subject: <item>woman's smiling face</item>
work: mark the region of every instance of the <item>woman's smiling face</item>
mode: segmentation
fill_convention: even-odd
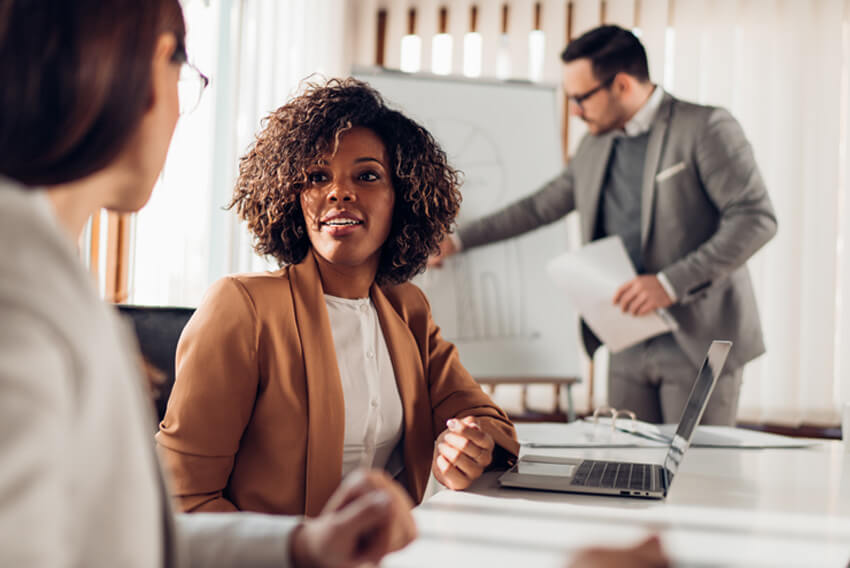
[[[389,234],[392,223],[395,194],[391,180],[389,159],[383,141],[372,131],[363,127],[356,127],[341,133],[337,150],[333,156],[320,158],[308,172],[308,182],[299,197],[309,239],[315,252],[329,263],[351,267],[362,267],[377,271],[381,249]]]

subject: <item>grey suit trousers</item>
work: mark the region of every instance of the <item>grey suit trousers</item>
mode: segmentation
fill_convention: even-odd
[[[699,369],[676,343],[675,339],[668,333],[645,341],[611,356],[609,365],[608,392],[609,405],[618,409],[627,409],[636,413],[639,420],[655,423],[677,423],[680,419]],[[741,383],[743,366],[721,373],[700,424],[734,426]]]

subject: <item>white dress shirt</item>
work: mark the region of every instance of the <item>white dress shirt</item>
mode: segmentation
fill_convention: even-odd
[[[344,476],[360,466],[386,469],[393,475],[397,474],[401,464],[400,453],[393,454],[402,436],[403,410],[391,361],[380,325],[377,312],[370,298],[348,299],[325,295],[344,398],[345,412],[345,427],[342,472]]]
[[[662,88],[655,86],[653,91],[641,108],[626,123],[623,128],[626,136],[632,137],[641,135],[649,131],[662,102],[664,93]]]

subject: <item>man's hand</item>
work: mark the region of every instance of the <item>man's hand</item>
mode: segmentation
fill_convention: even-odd
[[[579,552],[570,564],[570,568],[668,568],[670,564],[663,551],[657,537],[653,536],[637,546],[623,549],[603,548],[592,548]]]
[[[447,234],[440,243],[440,252],[429,257],[427,263],[428,268],[433,267],[439,268],[442,267],[444,260],[450,256],[457,254],[458,250],[453,241]]]
[[[466,488],[483,473],[484,469],[491,463],[495,444],[493,438],[488,434],[482,431],[473,417],[466,417],[461,420],[457,419],[450,419],[447,424],[448,428],[441,433],[435,444],[435,450],[432,465],[432,471],[437,481],[452,490],[461,490]]]
[[[613,301],[614,305],[619,305],[624,313],[629,313],[635,316],[643,316],[659,308],[665,308],[672,305],[672,301],[655,275],[640,275],[620,287],[615,294]]]
[[[329,500],[317,518],[306,520],[294,530],[290,542],[290,551],[294,566],[300,568],[353,567],[368,563],[377,564],[386,554],[401,549],[415,539],[417,534],[416,526],[410,511],[413,505],[406,492],[383,471],[365,471],[353,473],[347,477]]]

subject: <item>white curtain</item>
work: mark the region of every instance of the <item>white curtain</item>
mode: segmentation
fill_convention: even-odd
[[[154,305],[197,305],[205,290],[215,280],[228,273],[266,269],[274,266],[253,254],[250,237],[231,211],[224,210],[230,199],[237,173],[238,159],[251,144],[264,116],[287,101],[304,79],[316,73],[316,78],[346,75],[350,65],[345,0],[183,0],[187,29],[187,48],[191,61],[213,79],[198,108],[191,114],[180,118],[163,173],[149,205],[136,216],[130,274],[130,302]]]

